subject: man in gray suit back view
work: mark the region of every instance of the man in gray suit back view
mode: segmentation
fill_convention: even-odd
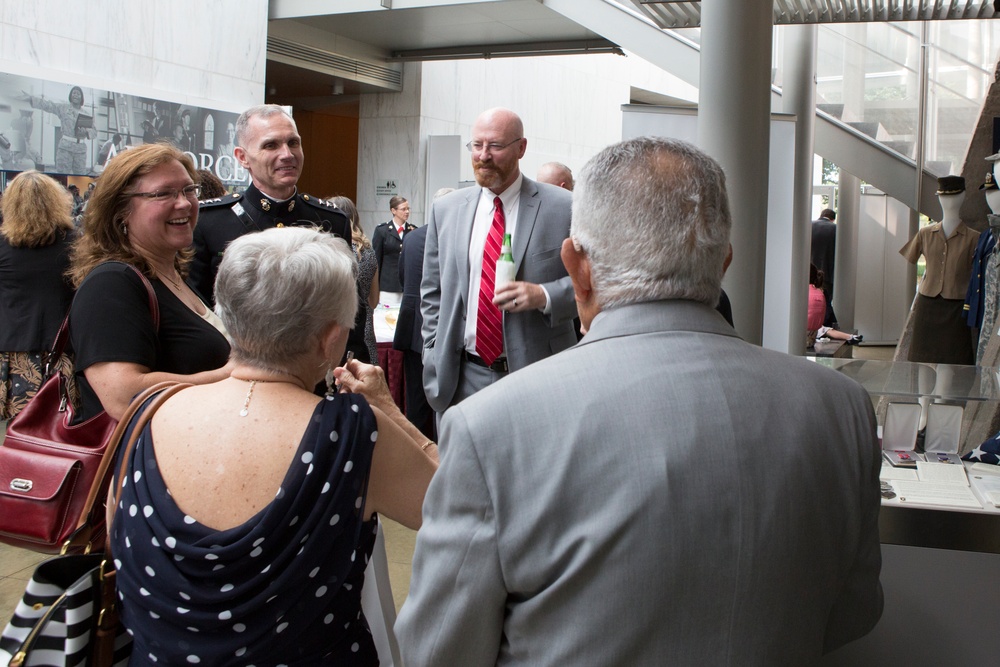
[[[744,343],[716,311],[731,224],[723,172],[716,162],[687,143],[659,138],[639,138],[611,146],[593,158],[577,177],[571,234],[561,248],[587,335],[574,347],[514,373],[447,410],[441,422],[441,466],[427,491],[416,545],[410,591],[395,627],[405,664],[424,667],[498,665],[804,665],[870,631],[882,613],[878,524],[880,459],[871,400],[858,383],[809,361]]]

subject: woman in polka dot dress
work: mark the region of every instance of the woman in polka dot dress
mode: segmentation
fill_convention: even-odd
[[[419,527],[422,499],[436,466],[436,449],[395,408],[379,368],[353,361],[336,372],[343,390],[320,399],[311,391],[341,357],[357,306],[355,255],[342,239],[304,228],[286,228],[243,236],[228,247],[216,283],[217,311],[231,336],[234,370],[228,380],[184,389],[164,403],[143,433],[127,466],[122,498],[111,529],[123,623],[134,637],[131,665],[378,665],[378,658],[360,602],[364,570],[374,543],[378,512],[414,529]]]

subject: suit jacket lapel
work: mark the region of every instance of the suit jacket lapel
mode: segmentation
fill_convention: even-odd
[[[512,253],[516,269],[519,273],[527,248],[538,214],[540,201],[538,195],[538,189],[536,183],[526,177],[523,177],[518,208],[518,215],[515,234],[512,239]]]

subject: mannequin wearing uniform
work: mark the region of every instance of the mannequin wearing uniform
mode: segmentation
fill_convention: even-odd
[[[1000,190],[997,186],[995,177],[991,171],[983,187],[985,192],[987,203],[992,213],[987,216],[990,228],[982,233],[990,236],[987,240],[994,241],[994,251],[990,254],[982,271],[983,311],[983,319],[980,327],[976,358],[978,364],[982,359],[989,341],[996,329],[998,306],[1000,306],[1000,254],[995,251],[995,241],[1000,238],[1000,215],[996,215],[1000,208]],[[992,169],[996,169],[996,161]]]
[[[938,197],[943,213],[941,222],[923,227],[899,252],[914,265],[922,254],[925,258],[926,270],[912,306],[912,335],[908,361],[971,365],[975,363],[975,352],[971,333],[963,317],[965,298],[972,270],[973,257],[980,235],[961,222],[959,210],[965,197],[965,178],[958,176],[946,176],[938,179]]]

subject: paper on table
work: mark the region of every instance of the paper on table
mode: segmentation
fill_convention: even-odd
[[[995,507],[1000,507],[1000,477],[972,475],[972,486],[987,505],[992,505]]]
[[[918,461],[916,465],[917,467],[917,476],[920,481],[929,482],[937,482],[962,484],[968,487],[969,483],[964,467],[953,464],[924,461]]]
[[[969,487],[954,483],[927,482],[898,480],[891,482],[900,502],[961,507],[983,508],[981,504]]]
[[[880,480],[890,481],[893,480],[900,480],[917,481],[917,471],[913,469],[901,468],[894,467],[884,462],[882,463],[880,475]]]
[[[973,472],[981,474],[993,475],[995,476],[1000,475],[1000,466],[986,463],[977,462],[972,464],[970,468]]]
[[[979,492],[979,494],[987,503],[991,504],[995,507],[1000,507],[1000,477],[988,476],[974,476],[973,484]]]

